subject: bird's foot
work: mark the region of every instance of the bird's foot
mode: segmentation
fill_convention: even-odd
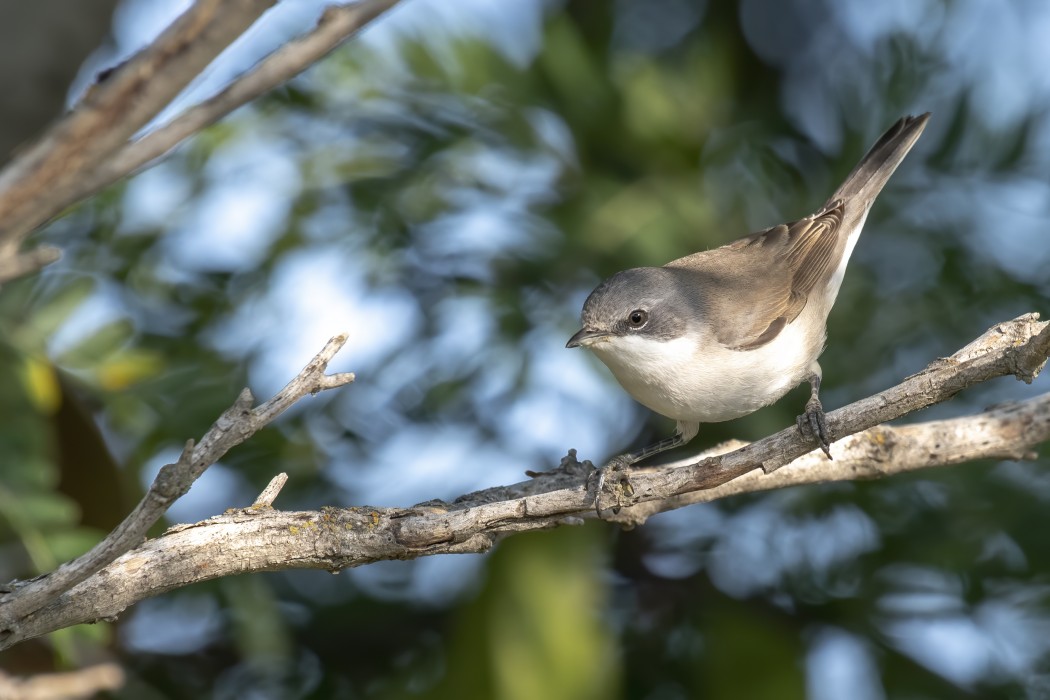
[[[812,396],[806,405],[805,413],[798,416],[796,420],[797,427],[801,435],[814,440],[829,459],[833,459],[830,453],[830,444],[834,439],[826,420],[826,416],[819,398]]]
[[[624,499],[634,495],[634,489],[630,481],[630,467],[636,461],[630,453],[612,458],[606,466],[595,469],[591,476],[596,478],[594,506],[597,516],[602,519],[602,513],[607,507],[612,509],[614,514],[618,513],[624,504]],[[610,485],[615,501],[611,506],[606,506],[603,502],[603,496],[606,485]]]

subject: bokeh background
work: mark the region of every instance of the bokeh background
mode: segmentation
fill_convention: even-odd
[[[904,113],[934,112],[929,128],[873,208],[830,321],[823,399],[829,410],[883,389],[974,338],[994,322],[1050,307],[1050,6],[1039,0],[739,0],[492,1],[406,0],[393,13],[303,76],[207,130],[156,166],[78,207],[35,237],[65,248],[63,261],[0,291],[0,579],[33,575],[85,550],[123,517],[155,474],[188,438],[200,436],[245,384],[266,397],[294,375],[332,334],[351,332],[334,369],[358,372],[354,386],[306,401],[211,469],[169,513],[169,522],[194,521],[249,502],[277,471],[292,476],[276,506],[406,505],[521,479],[524,471],[548,468],[571,446],[595,461],[667,434],[672,426],[633,403],[592,356],[563,348],[587,292],[605,276],[627,267],[657,264],[808,213],[821,204],[876,136]],[[492,554],[376,564],[336,576],[314,571],[237,577],[180,590],[135,606],[116,622],[67,630],[8,652],[0,666],[21,674],[115,658],[129,671],[126,698],[856,698],[1048,697],[1050,691],[1050,478],[1046,458],[1034,463],[978,463],[873,482],[809,486],[686,508],[626,533],[602,523],[508,539]],[[140,48],[186,6],[183,2],[123,0],[100,29],[110,37],[59,90],[67,105],[99,70]],[[316,20],[323,2],[287,0],[226,53],[178,103],[200,99]],[[808,394],[803,387],[774,406],[732,423],[704,426],[693,449],[734,437],[753,440],[791,424]],[[960,415],[1048,390],[1045,377],[1031,387],[1004,378],[910,419]],[[0,42],[5,65],[63,35],[39,16],[15,32],[37,42]],[[0,131],[13,132],[17,110],[46,102],[28,93],[0,109]]]

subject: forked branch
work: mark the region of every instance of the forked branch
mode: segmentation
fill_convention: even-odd
[[[429,555],[487,551],[502,537],[515,532],[576,524],[594,515],[596,481],[590,462],[578,463],[572,450],[559,467],[527,481],[468,494],[449,504],[436,502],[411,508],[350,507],[307,512],[281,512],[269,507],[283,482],[275,479],[253,506],[194,524],[173,527],[162,536],[135,547],[71,588],[63,569],[41,580],[30,605],[21,596],[36,583],[13,590],[0,605],[5,632],[0,648],[71,625],[111,618],[144,598],[192,583],[238,573],[304,568],[338,570],[382,560],[410,559]],[[834,446],[835,461],[827,460],[793,427],[754,443],[724,445],[695,462],[636,470],[607,481],[620,511],[603,515],[626,525],[637,525],[655,513],[735,494],[816,482],[870,478],[978,459],[1028,459],[1036,456],[1032,448],[1050,438],[1050,393],[971,416],[895,428],[882,424],[951,397],[965,388],[998,376],[1011,375],[1030,383],[1050,356],[1050,325],[1030,314],[997,325],[949,358],[938,360],[893,388],[830,413],[828,419],[839,439]],[[243,398],[218,421],[194,452],[209,444],[207,456],[188,458],[171,467],[172,495],[202,463],[242,440],[275,415],[280,402],[348,382],[352,375],[324,376],[324,365],[343,340],[337,337],[286,390],[252,412]],[[47,582],[62,573],[61,586]]]
[[[148,46],[90,88],[78,104],[0,172],[0,283],[33,273],[58,258],[59,250],[47,245],[23,252],[20,247],[29,234],[74,204],[150,163],[205,127],[212,124],[244,104],[301,73],[397,3],[398,0],[366,0],[327,8],[314,30],[286,44],[214,96],[184,111],[165,125],[143,136],[139,133],[221,53],[274,4],[275,0],[198,0]]]
[[[346,342],[348,335],[342,334],[331,339],[304,369],[278,393],[254,409],[255,400],[249,389],[244,389],[233,405],[220,416],[199,442],[188,441],[178,461],[163,467],[137,506],[116,529],[88,552],[47,575],[11,586],[0,599],[0,649],[23,638],[22,622],[39,608],[103,569],[121,555],[142,542],[149,530],[178,498],[185,494],[199,477],[233,447],[245,441],[305,396],[346,385],[354,380],[353,373],[326,374],[328,363]]]

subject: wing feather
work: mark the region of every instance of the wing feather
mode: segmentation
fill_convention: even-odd
[[[840,237],[844,208],[842,200],[835,200],[812,216],[751,234],[720,248],[679,259],[665,266],[705,276],[708,282],[703,288],[708,290],[700,301],[704,312],[711,320],[719,342],[730,348],[743,351],[756,349],[770,342],[803,311],[813,290],[830,279],[842,250]]]

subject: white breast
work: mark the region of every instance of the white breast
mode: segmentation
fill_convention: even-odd
[[[609,368],[620,383],[636,400],[659,414],[687,423],[719,422],[743,416],[774,402],[809,376],[810,366],[822,351],[824,342],[823,331],[807,334],[803,332],[807,316],[805,312],[770,342],[756,350],[742,351],[729,350],[701,333],[666,342],[662,342],[635,335],[610,338],[589,347]]]

